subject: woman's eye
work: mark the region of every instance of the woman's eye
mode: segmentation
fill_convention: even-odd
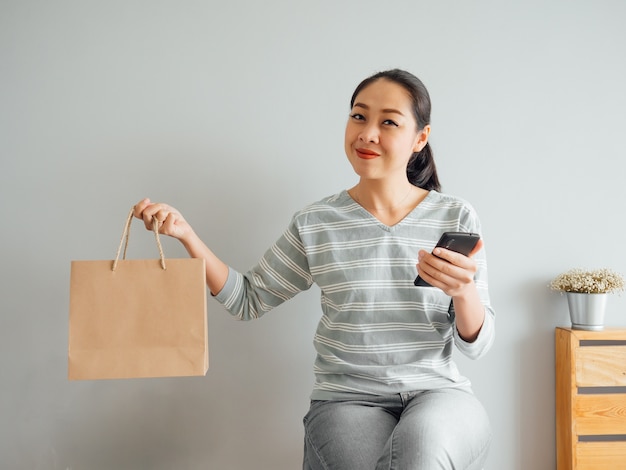
[[[358,113],[353,113],[352,115],[351,113],[351,118],[355,119],[356,120],[363,120],[365,119],[363,115]]]
[[[383,120],[383,124],[388,125],[395,126],[393,127],[398,127],[398,124],[392,120],[388,119],[384,121]]]

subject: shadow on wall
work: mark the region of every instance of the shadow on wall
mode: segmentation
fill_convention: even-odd
[[[527,450],[534,449],[539,456],[552,455],[555,460],[555,351],[554,333],[556,325],[562,325],[567,318],[567,313],[563,311],[562,300],[559,295],[548,288],[549,278],[527,282],[519,291],[519,301],[527,306],[531,322],[527,323],[532,329],[528,330],[516,348],[519,353],[519,372],[518,395],[514,401],[519,404],[518,414],[520,422],[519,428],[533,432],[522,432],[520,438],[520,449],[524,450],[519,453],[521,463],[520,468],[530,468],[537,463],[537,456]],[[544,468],[553,468],[555,461],[548,465]]]

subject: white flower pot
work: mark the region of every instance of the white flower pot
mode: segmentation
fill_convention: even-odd
[[[580,293],[566,292],[572,326],[573,329],[598,331],[596,330],[603,330],[604,326],[604,321],[606,306],[606,302],[608,294],[604,293]]]

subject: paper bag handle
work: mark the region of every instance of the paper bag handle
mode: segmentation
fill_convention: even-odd
[[[117,252],[115,259],[112,264],[112,271],[115,271],[122,248],[124,246],[123,256],[122,259],[125,260],[129,241],[130,231],[130,227],[134,213],[134,207],[132,207],[128,215]],[[158,232],[158,221],[155,216],[153,219],[152,229],[155,235],[156,241],[160,256],[161,268],[165,271],[166,267],[164,255]]]

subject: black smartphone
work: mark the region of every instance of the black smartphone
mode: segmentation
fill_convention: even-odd
[[[444,232],[437,243],[436,246],[460,253],[466,256],[474,249],[480,238],[479,234],[468,232]],[[415,286],[432,287],[431,285],[418,276],[414,282]]]

